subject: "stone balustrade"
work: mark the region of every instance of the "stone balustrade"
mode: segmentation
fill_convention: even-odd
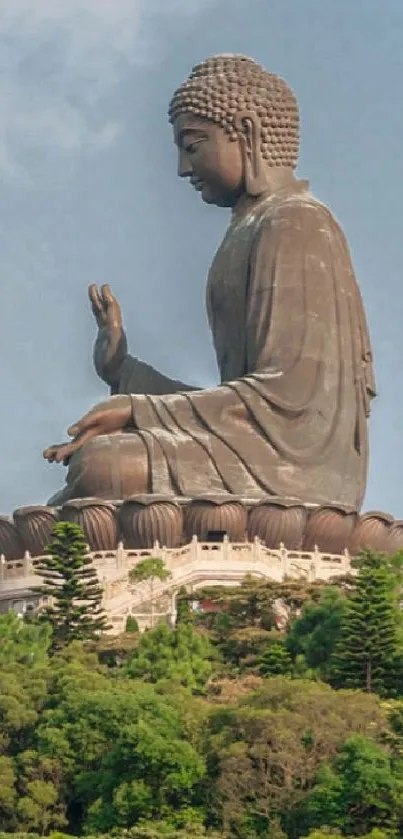
[[[150,549],[125,549],[121,542],[115,550],[89,552],[103,589],[103,605],[114,632],[123,631],[128,615],[135,615],[145,626],[147,614],[142,608],[150,599],[149,583],[145,582],[134,585],[129,582],[129,571],[142,560],[151,556],[161,558],[170,574],[169,580],[154,583],[154,596],[156,600],[166,596],[171,601],[167,612],[174,612],[174,602],[177,591],[184,585],[188,591],[195,591],[202,586],[239,584],[248,574],[261,579],[271,579],[279,582],[286,577],[297,578],[302,577],[311,582],[317,580],[328,580],[334,577],[354,573],[348,551],[341,554],[323,553],[316,549],[310,552],[289,550],[282,546],[276,550],[268,548],[257,538],[250,542],[233,543],[226,537],[220,542],[201,542],[195,536],[188,544],[179,548],[163,548],[157,543]],[[23,594],[28,601],[35,586],[41,585],[42,581],[36,572],[36,566],[39,558],[32,558],[27,551],[23,559],[6,561],[4,556],[0,556],[0,602],[11,608],[14,602],[21,603]]]

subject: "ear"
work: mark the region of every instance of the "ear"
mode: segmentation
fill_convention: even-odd
[[[261,128],[259,120],[255,113],[248,111],[243,111],[236,114],[234,123],[239,136],[244,166],[245,188],[248,195],[257,197],[264,192],[267,187],[267,174],[261,154]]]

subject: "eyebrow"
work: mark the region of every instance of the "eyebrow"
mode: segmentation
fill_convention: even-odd
[[[178,147],[182,143],[186,136],[187,135],[196,135],[200,137],[206,135],[206,131],[200,128],[185,127],[179,131],[177,142]]]

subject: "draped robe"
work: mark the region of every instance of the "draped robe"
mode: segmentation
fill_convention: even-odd
[[[169,379],[126,353],[111,392],[131,394],[133,437],[140,436],[147,449],[151,492],[189,497],[228,492],[252,501],[268,495],[299,498],[307,503],[337,503],[360,508],[365,489],[368,457],[367,422],[371,397],[375,395],[371,351],[366,320],[345,237],[329,210],[312,196],[306,182],[297,182],[270,195],[242,201],[234,212],[226,234],[210,269],[207,288],[207,308],[221,379],[220,386],[199,391]]]

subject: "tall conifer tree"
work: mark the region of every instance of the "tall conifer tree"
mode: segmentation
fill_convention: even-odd
[[[43,585],[36,589],[38,593],[50,599],[50,603],[41,611],[40,620],[50,623],[53,631],[52,650],[59,649],[76,640],[84,640],[97,637],[99,633],[108,628],[106,617],[102,607],[102,592],[95,569],[88,554],[83,530],[78,525],[68,522],[59,522],[53,528],[51,541],[46,550],[46,556],[36,563],[37,572],[43,577]]]
[[[399,629],[400,617],[396,594],[396,580],[384,556],[370,551],[365,551],[358,561],[359,569],[355,591],[351,597],[341,623],[340,634],[331,662],[331,681],[338,687],[362,689],[384,695],[389,692],[395,664],[399,657]]]

